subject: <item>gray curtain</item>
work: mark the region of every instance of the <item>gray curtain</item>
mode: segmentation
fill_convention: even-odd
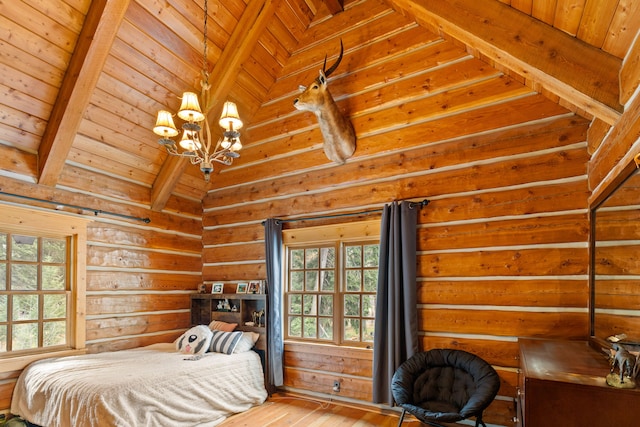
[[[266,269],[268,292],[268,314],[267,318],[268,336],[268,356],[267,377],[270,385],[277,386],[283,386],[283,347],[282,324],[282,311],[284,306],[282,300],[282,223],[275,219],[269,219],[264,222],[265,232]]]
[[[416,229],[418,204],[409,202],[394,203],[385,205],[382,216],[380,238],[380,254],[375,324],[373,360],[373,403],[393,404],[390,384],[392,376],[399,365],[418,351],[417,326],[416,265]]]

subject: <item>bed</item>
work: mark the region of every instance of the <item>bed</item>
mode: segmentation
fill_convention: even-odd
[[[46,359],[31,364],[21,373],[14,390],[10,411],[37,426],[56,427],[140,426],[151,427],[207,427],[219,425],[229,415],[247,410],[264,402],[267,397],[260,355],[253,351],[230,354],[208,352],[198,356],[188,355],[177,352],[173,342],[134,349],[86,355]]]

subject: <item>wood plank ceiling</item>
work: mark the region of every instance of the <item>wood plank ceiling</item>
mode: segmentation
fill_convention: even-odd
[[[151,131],[158,109],[177,110],[182,91],[198,89],[202,64],[203,0],[14,0],[0,5],[0,176],[65,189],[86,188],[79,183],[98,173],[106,178],[100,184],[115,193],[118,181],[130,182],[148,190],[148,194],[131,198],[161,211],[173,197],[174,210],[181,200],[198,203],[212,186],[224,186],[223,177],[213,176],[210,184],[205,183],[198,168],[166,154]],[[415,19],[417,23],[466,44],[468,51],[585,117],[613,124],[622,113],[618,72],[640,26],[640,2],[627,0],[432,0],[427,2],[387,0],[395,10]],[[305,33],[317,22],[333,18],[340,29],[340,10],[354,6],[361,0],[209,0],[208,59],[215,104],[219,108],[225,99],[235,101],[245,122],[243,142],[251,145],[251,118],[266,102],[269,89],[293,67],[319,67],[323,58],[310,58],[309,64],[288,64],[288,58],[314,44]],[[220,113],[214,108],[212,118]]]

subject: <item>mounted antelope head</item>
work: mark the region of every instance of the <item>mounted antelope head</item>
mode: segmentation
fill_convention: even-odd
[[[301,94],[293,102],[296,109],[303,111],[311,111],[316,115],[324,141],[323,148],[326,156],[334,162],[342,164],[354,153],[356,146],[356,137],[352,123],[340,112],[327,87],[327,79],[340,63],[343,55],[343,46],[341,40],[340,47],[340,54],[336,62],[327,70],[326,65],[326,57],[322,68],[319,72],[319,77],[308,87],[300,86]]]

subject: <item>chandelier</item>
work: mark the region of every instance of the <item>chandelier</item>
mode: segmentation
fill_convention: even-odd
[[[182,96],[182,102],[177,116],[184,121],[182,125],[182,136],[178,144],[172,139],[180,133],[174,124],[173,115],[167,110],[159,110],[153,132],[161,137],[157,142],[164,147],[169,154],[190,159],[191,164],[200,165],[200,169],[203,173],[205,181],[209,183],[214,161],[226,165],[231,165],[234,158],[240,157],[238,152],[242,147],[239,130],[243,125],[235,103],[226,101],[218,124],[223,128],[223,138],[218,138],[214,147],[210,125],[206,119],[211,108],[209,75],[207,64],[207,29],[208,13],[207,0],[204,0],[204,13],[203,64],[200,96],[205,108],[201,110],[197,94],[193,92],[184,92]]]

